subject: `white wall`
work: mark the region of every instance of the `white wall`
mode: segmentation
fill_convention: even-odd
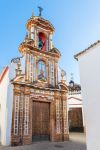
[[[95,47],[94,50],[90,50],[89,52],[84,55],[80,57],[79,58],[79,63],[80,75],[82,91],[82,96],[84,100],[83,102],[85,114],[86,124],[86,130],[87,146],[87,150],[100,150],[100,44],[97,44],[99,45]]]
[[[7,105],[6,109],[7,113],[6,124],[7,125],[6,132],[6,143],[3,144],[5,145],[10,145],[11,143],[11,132],[12,118],[12,114],[13,100],[13,85],[11,84],[11,80],[15,77],[15,73],[16,65],[17,64],[11,63],[9,67],[9,80],[8,84],[7,97]]]
[[[83,103],[82,105],[82,99],[81,94],[71,94],[73,95],[69,94],[68,93],[68,98],[67,105],[68,103],[68,108],[75,107],[82,107]]]
[[[12,112],[13,96],[13,86],[10,81],[15,77],[15,70],[16,66],[15,64],[11,64],[9,67],[9,69],[5,75],[0,85],[0,98],[1,110],[0,114],[1,118],[0,117],[1,121],[0,119],[1,133],[1,144],[4,145],[10,145],[11,143],[11,132],[12,116]]]
[[[9,71],[7,71],[7,72],[4,79],[2,81],[0,85],[0,97],[1,111],[1,119],[0,117],[1,121],[1,144],[5,145],[6,141],[6,131],[7,125],[6,127],[6,122],[7,110],[6,112],[7,106],[6,108],[7,104],[7,91],[9,79],[8,77],[9,75]]]
[[[81,107],[82,109],[82,101],[80,101],[72,97],[72,98],[67,100],[68,104],[68,109],[73,108],[80,108]]]

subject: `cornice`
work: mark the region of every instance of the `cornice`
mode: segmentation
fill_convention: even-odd
[[[20,82],[12,81],[11,83],[15,85],[25,86],[31,88],[33,88],[39,90],[44,90],[49,91],[47,90],[52,91],[66,92],[66,90],[62,89],[53,88],[45,87],[45,88],[32,85],[31,83]]]
[[[37,52],[38,53],[50,56],[58,58],[60,58],[61,55],[60,52],[56,53],[52,52],[52,50],[46,51],[39,50],[38,48],[29,44],[25,42],[24,42],[22,43],[21,43],[19,47],[19,51],[22,53],[25,51],[27,51],[31,53]],[[57,50],[57,49],[56,48],[56,50]]]
[[[27,22],[26,25],[26,27],[29,31],[31,27],[31,25],[33,25],[38,26],[47,30],[51,32],[54,32],[55,29],[51,23],[47,20],[41,17],[32,16]]]

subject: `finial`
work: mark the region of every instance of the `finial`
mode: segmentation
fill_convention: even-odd
[[[43,16],[42,15],[43,8],[39,6],[38,5],[39,13],[39,17]]]
[[[28,37],[28,32],[26,32],[26,36],[25,39],[29,38]]]
[[[71,80],[74,81],[74,74],[73,73],[69,74],[71,75]]]
[[[54,48],[55,47],[53,41],[52,44],[52,48]]]
[[[66,73],[62,68],[61,73],[61,74],[62,80],[63,80],[66,75]]]
[[[26,36],[25,37],[24,42],[27,42],[28,38],[28,32],[26,32]]]
[[[34,17],[34,12],[32,12],[32,17]]]

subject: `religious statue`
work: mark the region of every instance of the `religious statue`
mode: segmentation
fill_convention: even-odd
[[[38,44],[40,50],[41,49],[42,49],[44,44],[41,37],[39,37],[39,46]]]
[[[66,73],[62,68],[61,73],[61,74],[62,80],[63,80],[66,75]]]
[[[43,16],[42,15],[43,8],[39,6],[38,5],[39,11],[39,17]]]

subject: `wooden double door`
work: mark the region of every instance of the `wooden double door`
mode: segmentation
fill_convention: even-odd
[[[79,132],[83,132],[83,121],[82,112],[82,108],[71,108],[68,113],[69,129],[69,131]]]
[[[33,141],[38,141],[49,140],[50,136],[50,104],[45,102],[41,102],[33,101],[33,105],[32,108],[33,106],[32,113],[32,135]]]

